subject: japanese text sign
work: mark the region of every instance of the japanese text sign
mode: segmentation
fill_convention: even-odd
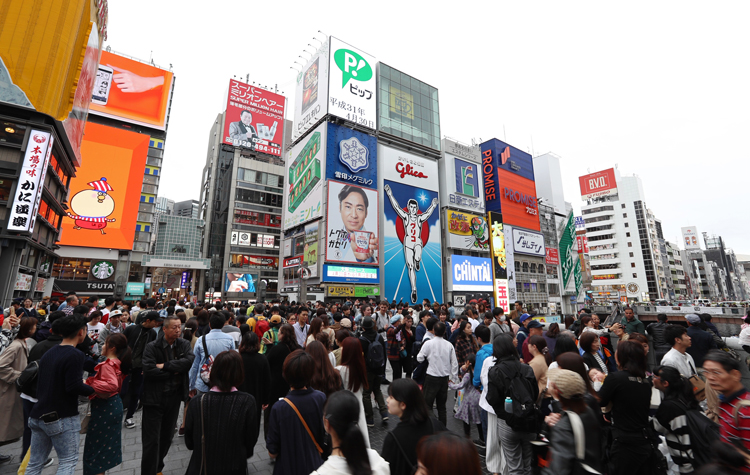
[[[31,232],[33,229],[42,194],[40,188],[43,184],[54,139],[50,133],[37,130],[31,130],[20,174],[18,179],[18,183],[10,213],[7,230],[17,232]]]

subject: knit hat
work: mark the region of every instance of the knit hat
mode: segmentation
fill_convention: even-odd
[[[368,316],[363,318],[362,322],[362,326],[365,330],[374,328],[374,322],[372,318]]]
[[[403,317],[400,315],[394,315],[390,320],[390,324],[393,325],[400,321]]]
[[[554,384],[560,394],[560,396],[566,399],[571,399],[577,396],[583,396],[586,392],[586,387],[584,382],[580,375],[572,371],[559,368],[555,368],[547,371],[547,378],[549,382]]]
[[[341,327],[344,328],[350,328],[352,327],[352,323],[350,319],[348,318],[343,318],[340,323]]]

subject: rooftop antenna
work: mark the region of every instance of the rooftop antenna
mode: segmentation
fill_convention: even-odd
[[[246,78],[246,83],[250,82],[249,81],[249,73],[247,73]]]

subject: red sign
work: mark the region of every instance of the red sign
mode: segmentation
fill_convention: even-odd
[[[540,225],[536,190],[534,181],[530,180],[510,171],[498,168],[496,172],[497,180],[496,189],[501,202],[501,210],[504,223],[530,230],[540,231]]]
[[[601,171],[579,177],[581,196],[583,200],[616,194],[617,190],[617,185],[614,170],[613,168]]]
[[[278,257],[259,256],[251,255],[242,255],[243,265],[262,267],[277,268],[279,259]]]
[[[295,256],[297,257],[288,258],[284,259],[283,263],[283,267],[285,268],[290,267],[295,267],[299,266],[303,259],[303,256]]]
[[[405,175],[409,175],[418,178],[429,178],[424,173],[415,169],[411,165],[401,162],[397,162],[396,166],[396,170],[400,175],[403,179]]]
[[[582,236],[578,235],[580,236],[576,236],[578,254],[582,254],[580,253],[589,254],[588,241],[586,236]]]
[[[557,249],[547,248],[546,251],[546,264],[551,265],[558,265],[560,264],[559,257],[559,252]]]
[[[280,157],[284,133],[283,129],[284,119],[285,97],[255,86],[248,85],[232,79],[230,80],[227,104],[225,115],[223,143],[256,151]]]

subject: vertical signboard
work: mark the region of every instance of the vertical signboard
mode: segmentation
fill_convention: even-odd
[[[573,255],[573,251],[575,239],[575,224],[572,212],[568,217],[567,223],[560,240],[559,244],[560,258],[562,270],[562,275],[561,290],[564,290],[567,286],[570,277],[574,270],[576,260]],[[580,269],[580,263],[578,268]]]
[[[433,160],[379,145],[379,158],[384,179],[383,230],[383,248],[384,274],[389,277],[384,281],[386,299],[415,303],[426,298],[440,303],[443,299],[443,289],[439,195],[438,166]]]
[[[314,222],[305,226],[305,239],[303,259],[304,264],[308,269],[310,278],[318,278],[318,245],[319,222]]]
[[[375,58],[331,36],[330,42],[329,87],[329,110],[330,114],[354,123],[375,130],[377,121],[377,93],[375,69],[377,64]]]
[[[503,308],[506,311],[510,311],[508,290],[509,290],[507,263],[506,258],[506,242],[503,227],[502,214],[494,212],[489,212],[487,220],[490,227],[490,250],[493,262],[494,298],[494,303],[495,307]]]
[[[256,151],[280,157],[284,133],[284,119],[285,97],[281,95],[250,85],[242,83],[234,79],[230,79],[224,123],[223,143]]]
[[[310,127],[327,114],[328,108],[328,81],[329,41],[326,39],[297,76],[295,109],[294,114],[294,125],[292,133],[292,141],[296,140],[306,132]]]
[[[16,192],[10,212],[7,228],[8,231],[19,232],[32,232],[34,227],[37,212],[43,191],[39,188],[44,186],[44,180],[49,161],[49,156],[52,150],[54,139],[50,133],[31,129],[18,181]]]
[[[317,218],[322,217],[323,209],[323,179],[325,167],[327,124],[323,123],[292,148],[287,157],[288,193],[286,200],[286,212],[284,216],[284,231]]]
[[[515,267],[515,253],[513,245],[506,245],[505,250],[506,266],[508,278],[508,299],[511,304],[518,300],[517,295]],[[503,228],[504,238],[506,243],[512,243],[515,237],[513,227],[507,224],[503,224]]]
[[[698,236],[698,230],[693,226],[688,227],[682,227],[681,230],[683,238],[683,243],[686,250],[696,249],[700,249],[700,242]]]

